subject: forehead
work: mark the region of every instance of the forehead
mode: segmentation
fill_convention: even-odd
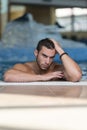
[[[40,51],[40,53],[46,54],[48,56],[54,56],[56,52],[56,50],[54,49],[49,49],[46,47],[44,45]]]

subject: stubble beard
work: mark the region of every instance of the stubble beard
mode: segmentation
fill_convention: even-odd
[[[37,64],[40,70],[45,71],[47,71],[50,67],[51,66],[44,67],[44,64],[39,64],[39,61],[36,59]]]

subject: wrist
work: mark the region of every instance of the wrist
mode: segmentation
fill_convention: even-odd
[[[60,55],[65,52],[64,51],[62,48],[58,48],[56,49],[58,54]]]
[[[63,52],[60,56],[60,60],[64,55],[68,55],[68,53],[67,52]]]

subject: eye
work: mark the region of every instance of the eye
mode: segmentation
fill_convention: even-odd
[[[44,54],[43,55],[42,53],[43,57],[47,58],[48,56]]]
[[[53,57],[49,57],[52,59],[56,56],[51,56]]]

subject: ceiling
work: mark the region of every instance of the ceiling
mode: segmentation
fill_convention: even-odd
[[[58,7],[78,7],[87,8],[87,0],[10,0],[10,2],[9,0],[10,4],[26,4],[39,5],[51,6]]]
[[[87,8],[87,0],[9,0],[10,4],[19,4],[17,5],[22,4],[27,4],[40,5],[50,6],[59,7],[78,7]]]

